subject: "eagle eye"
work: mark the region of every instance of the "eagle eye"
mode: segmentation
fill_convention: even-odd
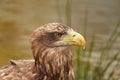
[[[61,37],[63,34],[64,33],[54,33],[54,36],[57,38]]]

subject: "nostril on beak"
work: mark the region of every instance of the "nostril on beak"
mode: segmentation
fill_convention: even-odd
[[[75,37],[76,35],[75,34],[71,37]]]

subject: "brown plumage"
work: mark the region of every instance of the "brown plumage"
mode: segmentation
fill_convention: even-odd
[[[34,58],[34,60],[26,60],[10,61],[11,63],[11,65],[5,66],[0,68],[0,80],[2,79],[3,80],[75,80],[74,72],[73,68],[73,64],[72,55],[70,48],[72,45],[81,46],[85,47],[85,43],[86,44],[84,39],[80,34],[76,32],[72,29],[71,28],[59,23],[49,23],[45,25],[40,27],[34,31],[32,35],[30,40],[32,45],[32,51]]]

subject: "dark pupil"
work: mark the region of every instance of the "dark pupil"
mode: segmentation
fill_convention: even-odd
[[[62,33],[57,33],[57,36],[61,37],[62,35]]]
[[[61,37],[62,35],[62,33],[55,33],[56,38],[57,37]]]

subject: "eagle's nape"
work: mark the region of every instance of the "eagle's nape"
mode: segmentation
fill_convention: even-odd
[[[6,78],[10,78],[10,79],[14,78],[17,80],[73,80],[75,79],[74,75],[73,64],[72,55],[70,47],[74,45],[76,46],[80,46],[85,47],[86,43],[84,37],[80,34],[76,32],[71,28],[59,23],[49,23],[47,24],[42,26],[35,30],[32,35],[30,40],[32,45],[32,51],[34,58],[35,61],[31,61],[27,60],[23,61],[11,61],[11,63],[12,65],[5,67],[0,68],[0,79],[7,80],[9,80]],[[14,76],[11,78],[12,74]]]

